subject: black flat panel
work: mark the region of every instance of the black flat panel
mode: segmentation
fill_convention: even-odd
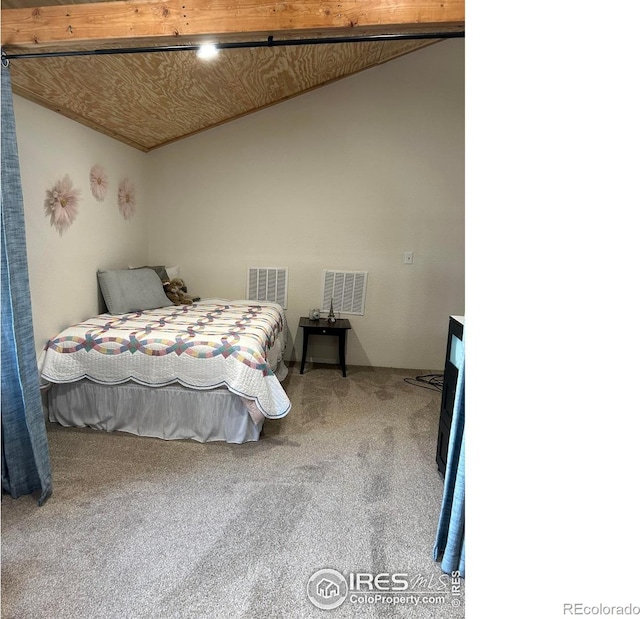
[[[451,316],[450,318],[445,363],[438,435],[436,450],[436,462],[440,473],[444,476],[446,467],[449,437],[455,400],[456,387],[458,375],[458,369],[450,360],[453,338],[455,337],[462,341],[463,335],[463,325]]]

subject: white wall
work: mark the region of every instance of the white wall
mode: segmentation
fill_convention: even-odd
[[[144,264],[147,257],[147,217],[148,209],[146,172],[149,162],[142,153],[22,98],[15,96],[14,105],[24,204],[30,284],[36,348],[40,352],[48,339],[68,325],[99,313],[99,298],[96,274],[98,269],[125,268],[130,264]],[[45,192],[67,173],[75,186],[81,190],[81,198],[78,216],[69,229],[60,234],[51,226],[44,210]],[[120,214],[117,204],[117,190],[120,179],[128,176],[136,186],[136,214],[126,221]],[[104,202],[95,201],[90,191],[89,174],[93,164],[103,165],[109,177],[109,188]]]
[[[191,293],[203,296],[244,297],[247,266],[289,266],[288,320],[293,340],[288,353],[299,359],[302,346],[297,320],[319,304],[323,268],[369,271],[365,316],[349,316],[353,327],[348,337],[347,364],[434,369],[443,367],[449,314],[464,314],[464,41],[451,39],[151,153],[153,176],[149,189],[154,214],[149,221],[150,261],[180,266]],[[314,339],[312,359],[336,362],[333,338]],[[403,252],[414,251],[414,265],[403,265]]]

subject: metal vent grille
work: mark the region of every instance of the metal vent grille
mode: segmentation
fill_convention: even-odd
[[[344,271],[324,270],[324,277],[322,311],[329,312],[332,299],[334,312],[344,314],[364,315],[367,277],[367,272],[361,271]]]
[[[288,268],[281,268],[251,267],[248,270],[247,283],[247,300],[268,301],[279,303],[286,310],[287,306]]]

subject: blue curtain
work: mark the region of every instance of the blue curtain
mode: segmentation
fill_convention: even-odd
[[[27,259],[23,203],[17,147],[10,72],[3,60],[1,84],[1,238],[1,286],[0,291],[1,313],[1,376],[0,395],[1,417],[2,489],[14,498],[39,491],[38,504],[42,505],[52,492],[51,469],[45,422],[40,394],[33,330]]]
[[[443,571],[450,574],[457,571],[461,577],[465,577],[465,362],[463,353],[459,366],[450,436],[449,441],[447,463],[445,474],[443,498],[433,554],[434,559],[441,562],[441,567]],[[463,336],[463,351],[465,341]]]

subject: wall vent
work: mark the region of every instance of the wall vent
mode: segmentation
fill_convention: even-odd
[[[269,301],[278,303],[285,309],[287,309],[288,269],[284,268],[249,267],[247,278],[247,299],[257,301]]]
[[[323,300],[322,305],[322,311],[328,312],[333,298],[334,313],[346,314],[364,315],[367,276],[367,272],[363,271],[346,271],[324,270],[324,279],[322,295]]]

